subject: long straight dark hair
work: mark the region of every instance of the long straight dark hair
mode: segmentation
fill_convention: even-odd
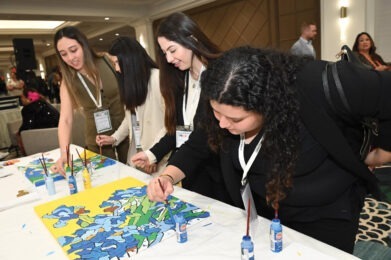
[[[120,98],[128,110],[133,111],[138,106],[144,104],[148,93],[148,85],[152,68],[157,68],[156,64],[149,56],[146,51],[136,39],[127,37],[120,37],[113,41],[112,45],[109,51],[109,54],[117,57],[121,72],[117,74],[119,81],[119,88]]]
[[[159,37],[163,37],[170,41],[173,41],[192,51],[195,56],[199,58],[206,67],[209,61],[209,60],[217,58],[221,54],[221,50],[204,34],[196,22],[183,13],[178,12],[172,14],[162,21],[157,30],[156,39]],[[157,51],[158,62],[160,70],[160,88],[165,101],[165,125],[168,133],[171,134],[175,133],[177,121],[176,118],[176,113],[177,109],[182,109],[176,107],[176,103],[178,95],[182,95],[184,88],[184,80],[186,71],[182,71],[167,62],[165,55],[159,47]]]

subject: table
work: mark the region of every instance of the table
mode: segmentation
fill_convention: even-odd
[[[18,107],[16,108],[1,110],[0,111],[0,148],[3,148],[8,147],[11,145],[11,141],[9,135],[7,127],[7,123],[13,121],[22,120],[21,111],[22,110]]]
[[[43,186],[36,188],[20,173],[15,165],[0,168],[0,220],[1,225],[0,248],[0,259],[68,259],[65,254],[35,213],[33,207],[48,201],[68,195],[69,190],[66,181],[56,181],[56,195],[48,196]],[[191,203],[210,212],[211,218],[199,223],[188,230],[188,242],[183,244],[177,243],[175,237],[171,237],[150,248],[137,254],[137,259],[200,259],[204,260],[211,259],[240,259],[240,243],[245,230],[246,215],[243,210],[184,189],[179,187],[175,187],[174,196]],[[291,229],[283,226],[284,242],[284,250],[280,253],[272,253],[269,248],[269,229],[270,221],[260,217],[259,233],[253,238],[256,259],[359,259],[353,256]],[[115,180],[130,176],[147,183],[152,177],[121,163],[103,169],[101,170],[111,172],[100,175],[93,183],[93,187]],[[19,189],[28,189],[32,191],[24,201],[7,209],[3,209],[6,205],[15,200],[15,195]],[[36,158],[40,155],[30,155],[27,159]],[[82,180],[78,179],[78,187],[82,187]],[[70,151],[75,150],[73,144]],[[7,177],[1,178],[8,174],[13,174]]]

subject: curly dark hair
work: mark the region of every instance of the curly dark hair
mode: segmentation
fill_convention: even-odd
[[[285,53],[248,47],[239,47],[226,52],[218,59],[209,63],[208,69],[202,74],[201,85],[204,100],[207,104],[211,99],[219,103],[243,108],[248,111],[253,111],[262,115],[264,119],[262,130],[265,136],[261,150],[262,156],[270,161],[271,168],[267,174],[268,178],[266,185],[266,199],[274,208],[278,208],[278,202],[285,198],[287,189],[292,186],[292,174],[295,168],[298,155],[299,137],[299,105],[294,84],[296,74],[305,60]],[[208,134],[208,142],[213,151],[224,149],[224,136],[229,135],[227,130],[219,128],[218,121],[214,117],[212,109],[208,106],[203,126]]]

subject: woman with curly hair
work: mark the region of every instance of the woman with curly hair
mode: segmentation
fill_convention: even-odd
[[[165,172],[173,181],[159,177],[162,187],[156,179],[149,183],[147,192],[150,199],[160,201],[173,191],[172,184],[183,178],[193,170],[195,165],[199,164],[214,151],[219,153],[224,182],[235,206],[244,208],[240,190],[248,184],[250,188],[258,215],[271,219],[277,210],[283,224],[303,233],[348,252],[352,253],[360,214],[366,194],[379,195],[375,177],[367,167],[390,161],[391,139],[386,135],[390,133],[391,105],[386,98],[391,94],[391,89],[387,87],[391,82],[391,75],[386,72],[379,72],[363,69],[344,61],[337,64],[341,82],[353,112],[352,121],[348,121],[329,106],[323,89],[322,74],[328,62],[322,61],[314,61],[270,50],[264,50],[247,47],[241,47],[229,51],[209,65],[201,81],[203,97],[209,107],[207,115],[203,122],[208,136],[207,140],[192,138],[181,149],[187,149],[187,157],[175,158]],[[375,144],[377,148],[368,154],[365,160],[361,160],[359,151],[362,143],[362,128],[359,118],[370,115],[379,119],[379,133]],[[338,98],[336,85],[330,80],[331,96],[335,102]],[[331,79],[333,71],[328,71],[325,75]],[[343,105],[337,102],[337,107]]]

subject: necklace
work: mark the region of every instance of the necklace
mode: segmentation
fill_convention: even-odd
[[[191,75],[193,79],[198,80],[199,76],[199,73],[196,72],[190,68],[189,70],[190,70]]]

